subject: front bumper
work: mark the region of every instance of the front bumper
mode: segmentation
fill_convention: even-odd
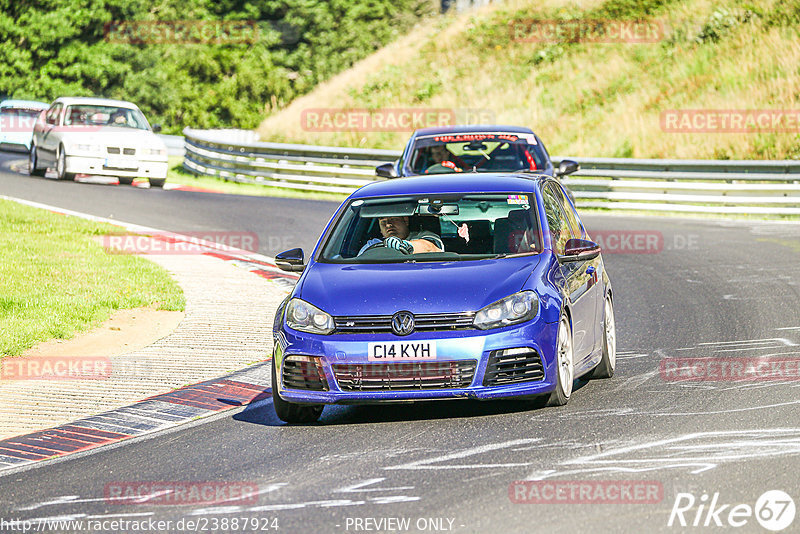
[[[475,330],[416,333],[402,338],[389,334],[349,334],[317,335],[298,332],[283,326],[275,344],[275,367],[278,374],[278,392],[281,398],[294,403],[319,404],[362,404],[443,399],[472,399],[485,400],[539,395],[551,392],[556,386],[555,350],[558,323],[546,323],[539,318],[519,326],[487,331]],[[367,359],[368,342],[418,341],[436,340],[437,362],[477,360],[477,366],[468,387],[424,389],[396,389],[376,391],[345,391],[340,387],[333,368],[335,364],[375,365]],[[492,351],[528,347],[537,351],[544,369],[544,377],[538,380],[491,386],[483,385]],[[328,388],[327,392],[284,387],[283,378],[283,361],[290,356],[307,356],[320,358]]]
[[[13,133],[0,133],[0,150],[6,151],[25,152],[29,152],[32,138],[31,135],[16,135]]]
[[[158,161],[139,159],[136,168],[115,168],[106,166],[107,159],[103,157],[72,155],[67,154],[65,158],[66,162],[66,172],[70,173],[121,177],[135,177],[161,179],[166,179],[168,165],[166,160]]]

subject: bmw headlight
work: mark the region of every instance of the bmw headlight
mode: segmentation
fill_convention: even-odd
[[[293,329],[304,332],[327,335],[333,332],[335,328],[333,319],[329,314],[310,304],[298,298],[292,298],[288,304],[286,310],[286,321],[288,326]]]
[[[93,153],[98,153],[102,151],[101,145],[85,143],[81,143],[79,144],[72,144],[71,147],[72,151],[76,152]]]
[[[527,290],[513,294],[483,308],[476,313],[473,323],[475,327],[484,330],[502,327],[527,321],[535,317],[538,312],[539,304],[538,299],[533,291]]]

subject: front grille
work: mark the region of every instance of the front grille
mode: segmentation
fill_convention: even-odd
[[[112,154],[119,154],[121,153],[125,155],[136,155],[136,148],[126,148],[120,149],[120,147],[107,147],[107,153]]]
[[[463,313],[429,314],[414,315],[415,325],[415,331],[441,331],[473,329],[474,312],[467,312]],[[375,316],[342,316],[334,317],[336,329],[334,333],[391,333],[391,315],[377,315]]]
[[[533,348],[519,348],[495,351],[491,352],[483,382],[483,386],[494,386],[541,380],[544,380],[544,371],[539,354]]]
[[[472,382],[477,364],[476,360],[460,360],[460,361],[407,362],[364,364],[334,364],[332,367],[339,386],[343,391],[392,391],[464,388],[469,386]]]
[[[328,391],[329,387],[319,358],[313,358],[305,356],[288,356],[283,363],[282,372],[283,384],[285,388],[318,391]]]

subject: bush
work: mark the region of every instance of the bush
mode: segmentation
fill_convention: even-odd
[[[141,107],[152,123],[161,123],[166,133],[179,133],[184,126],[203,128],[254,128],[269,111],[280,107],[387,43],[432,11],[431,0],[329,0],[321,3],[302,0],[268,0],[254,4],[245,0],[166,0],[155,7],[143,0],[0,0],[0,41],[14,45],[0,47],[0,95],[49,101],[60,96],[100,96],[130,100]],[[258,21],[246,42],[197,44],[129,44],[109,37],[112,23],[124,21],[185,21]]]

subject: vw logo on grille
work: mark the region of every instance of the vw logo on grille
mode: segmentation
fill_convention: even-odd
[[[396,335],[401,336],[409,335],[414,331],[415,323],[413,313],[406,311],[401,311],[394,314],[392,318],[391,325],[392,330]]]

